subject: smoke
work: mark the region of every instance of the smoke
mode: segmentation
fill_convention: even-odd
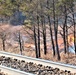
[[[74,42],[71,47],[70,45],[69,47],[69,51],[70,53],[74,53],[75,55],[75,51]]]

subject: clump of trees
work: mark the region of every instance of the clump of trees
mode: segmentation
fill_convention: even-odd
[[[0,7],[1,5],[0,9],[1,13],[0,11],[0,17],[9,17],[16,11],[20,11],[24,13],[25,13],[25,14],[27,18],[27,19],[31,21],[31,24],[33,28],[31,30],[33,31],[34,35],[35,48],[36,54],[36,58],[40,57],[41,56],[40,49],[41,49],[40,46],[40,39],[41,35],[43,35],[43,39],[44,51],[45,56],[47,53],[47,44],[48,42],[46,40],[46,31],[47,25],[48,25],[50,29],[49,28],[50,32],[51,44],[53,52],[53,56],[56,56],[57,55],[58,60],[62,59],[60,57],[59,49],[58,40],[58,35],[60,34],[62,36],[63,40],[64,47],[64,51],[65,55],[69,50],[68,49],[69,46],[68,37],[71,33],[69,33],[69,31],[72,32],[72,33],[74,37],[74,42],[75,52],[76,54],[76,30],[75,15],[75,6],[74,2],[76,1],[72,0],[7,0],[3,1],[5,0],[0,0]],[[58,27],[61,27],[62,31],[60,31],[59,32]],[[59,23],[60,19],[61,21],[61,26]],[[70,23],[70,25],[67,24]],[[73,28],[72,30],[70,29]],[[52,37],[54,36],[55,38]],[[20,40],[19,41],[20,43]]]

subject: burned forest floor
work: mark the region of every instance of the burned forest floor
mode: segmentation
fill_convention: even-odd
[[[6,35],[5,45],[5,49],[6,47],[5,51],[8,52],[19,54],[20,54],[19,46],[18,41],[18,37],[17,39],[18,35],[17,34],[19,30],[21,32],[21,36],[23,40],[23,49],[22,54],[26,56],[35,57],[36,56],[35,53],[35,49],[33,35],[33,31],[29,29],[26,27],[18,25],[19,26],[14,26],[6,24],[2,25],[0,25],[0,36],[3,31]],[[41,34],[40,40],[41,38],[41,46],[40,44],[41,48],[41,55],[40,59],[52,60],[53,61],[57,62],[62,62],[68,64],[76,65],[76,55],[71,53],[64,54],[63,46],[63,42],[61,37],[59,34],[59,43],[58,41],[60,52],[61,60],[59,61],[57,59],[57,54],[54,58],[53,56],[53,52],[51,46],[50,35],[49,34],[50,32],[48,30],[47,28],[47,34],[48,32],[47,37],[47,53],[48,54],[44,55],[43,45],[42,42],[43,44],[42,40],[43,42],[42,38],[43,39]],[[3,51],[4,51],[2,47],[2,40],[0,37],[0,50]]]

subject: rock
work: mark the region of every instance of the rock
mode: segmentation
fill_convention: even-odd
[[[36,65],[38,64],[31,62],[26,62],[23,60],[14,59],[9,57],[2,57],[4,56],[0,57],[0,63],[5,66],[9,67],[23,71],[33,73],[37,75],[66,75],[64,74],[68,75],[72,75],[70,71],[64,70],[66,71],[61,70],[58,68],[54,68],[50,66],[45,66],[41,64]]]

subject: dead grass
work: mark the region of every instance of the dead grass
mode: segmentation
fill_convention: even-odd
[[[65,53],[63,52],[60,53],[61,59],[60,61],[58,60],[57,59],[57,54],[54,58],[53,55],[52,50],[48,50],[46,55],[44,55],[44,51],[42,49],[41,52],[41,57],[39,58],[43,59],[50,60],[57,62],[64,62],[63,63],[76,65],[76,55],[69,53],[69,56],[67,52],[67,54],[63,54]],[[32,57],[36,57],[35,52],[35,50],[31,50],[27,49],[28,50],[23,50],[22,54],[23,52],[23,55]],[[17,48],[9,48],[5,51],[8,52],[18,54],[20,54],[19,47]]]
[[[67,63],[76,65],[76,55],[69,53],[69,56],[67,52],[67,54],[63,54],[65,53],[63,52],[60,53],[61,59],[60,61],[57,60],[57,54],[54,58],[53,55],[52,50],[48,49],[50,50],[48,50],[46,55],[44,55],[44,51],[42,50],[43,48],[42,44],[41,47],[41,57],[40,58],[48,60],[53,60],[51,61],[60,62]],[[30,43],[32,42],[31,40],[29,44],[25,44],[25,48],[28,48],[23,50],[23,55],[32,57],[36,57],[35,53],[35,49],[34,51],[31,46],[35,46],[34,45]],[[6,50],[4,51],[12,53],[20,54],[19,46],[18,45],[16,46],[10,46],[6,45]],[[8,30],[8,28],[10,32],[10,27],[7,25],[4,26],[0,26],[0,28],[2,28],[6,30]],[[2,42],[0,38],[0,50],[2,50]],[[60,41],[58,42],[59,44],[60,45],[63,41],[62,42],[59,38]],[[14,28],[12,29],[11,27],[12,31]],[[24,30],[23,33],[25,33]],[[63,48],[63,46],[60,47]],[[25,35],[27,35],[26,33]],[[49,45],[49,43],[47,44]],[[16,31],[16,28],[15,29]],[[49,46],[49,47],[50,47],[51,46]]]

